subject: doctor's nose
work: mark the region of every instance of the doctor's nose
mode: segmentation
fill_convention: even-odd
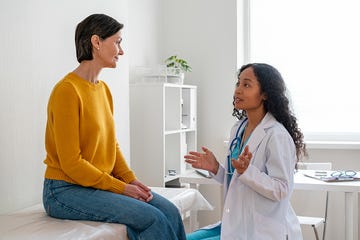
[[[235,96],[237,94],[241,94],[242,92],[242,87],[238,86],[235,88],[234,94],[235,92]]]

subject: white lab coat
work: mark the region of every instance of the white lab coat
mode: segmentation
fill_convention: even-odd
[[[227,159],[224,166],[220,166],[217,174],[212,177],[224,185],[224,206],[222,218],[221,235],[221,240],[302,240],[302,235],[300,225],[290,203],[290,198],[293,191],[293,185],[294,169],[296,162],[296,151],[294,143],[291,137],[283,125],[276,121],[274,117],[268,112],[261,122],[254,130],[248,142],[250,152],[253,154],[250,164],[245,172],[241,175],[236,172],[233,175],[228,188],[226,182],[227,176],[226,172],[227,166]],[[233,139],[239,126],[243,120],[240,120],[233,126],[229,143]]]

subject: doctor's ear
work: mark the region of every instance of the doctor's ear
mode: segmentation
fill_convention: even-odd
[[[265,100],[263,101],[267,100],[267,94],[263,93],[262,96],[262,100]]]

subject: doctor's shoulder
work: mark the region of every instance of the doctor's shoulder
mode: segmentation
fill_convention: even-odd
[[[293,140],[290,134],[287,130],[281,123],[277,122],[271,127],[267,129],[266,130],[266,134],[268,137],[267,136],[269,142],[273,141],[277,142],[282,145],[290,147],[289,144],[294,147],[295,147]]]

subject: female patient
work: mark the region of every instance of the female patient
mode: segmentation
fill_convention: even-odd
[[[89,16],[77,25],[75,36],[77,59],[80,64],[57,83],[52,92],[48,104],[46,134],[45,142],[47,154],[45,161],[46,167],[43,194],[43,201],[45,209],[48,215],[57,218],[79,220],[89,220],[126,224],[129,239],[155,239],[170,240],[185,239],[185,233],[181,218],[177,208],[169,201],[154,193],[137,179],[134,173],[128,166],[121,152],[117,142],[113,117],[113,105],[111,93],[106,83],[97,78],[103,68],[115,68],[120,56],[124,54],[121,45],[122,38],[121,33],[123,25],[107,15],[101,14],[94,14]]]
[[[305,145],[303,141],[303,135],[298,127],[296,119],[289,108],[289,101],[286,96],[286,87],[281,75],[274,67],[264,64],[255,63],[242,66],[240,70],[235,90],[233,103],[234,107],[234,115],[239,119],[231,130],[228,158],[224,165],[220,165],[211,151],[203,146],[203,153],[197,152],[191,152],[185,156],[186,162],[190,163],[193,167],[208,170],[214,179],[224,184],[224,204],[222,222],[214,226],[199,230],[188,235],[186,239],[261,240],[277,240],[286,239],[295,240],[302,239],[300,225],[290,203],[290,199],[293,189],[293,181],[295,165],[301,155],[306,154]]]

